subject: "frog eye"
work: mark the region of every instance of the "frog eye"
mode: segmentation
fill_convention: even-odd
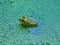
[[[23,18],[22,21],[24,21]]]
[[[23,18],[25,18],[24,15]]]

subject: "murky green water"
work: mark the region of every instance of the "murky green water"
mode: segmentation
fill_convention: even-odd
[[[60,34],[59,36],[60,32],[60,0],[0,0],[0,45],[33,45],[31,44],[36,45],[42,45],[43,42],[45,45],[46,45],[47,42],[51,44],[49,45],[60,45]],[[39,23],[38,27],[37,27],[31,28],[33,27],[28,28],[21,26],[19,20],[17,20],[23,16],[25,16],[30,17],[35,20]]]

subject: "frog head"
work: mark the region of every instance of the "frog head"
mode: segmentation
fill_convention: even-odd
[[[25,16],[23,16],[23,17],[19,19],[19,23],[20,21],[22,25],[27,26],[28,20],[29,19]]]

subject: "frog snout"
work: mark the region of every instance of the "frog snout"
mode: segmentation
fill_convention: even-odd
[[[19,19],[20,23],[22,19]]]

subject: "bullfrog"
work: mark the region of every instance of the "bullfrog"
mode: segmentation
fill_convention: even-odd
[[[35,21],[30,18],[26,17],[27,16],[22,16],[22,18],[19,18],[19,23],[20,21],[23,26],[32,27],[38,26],[38,22]]]

